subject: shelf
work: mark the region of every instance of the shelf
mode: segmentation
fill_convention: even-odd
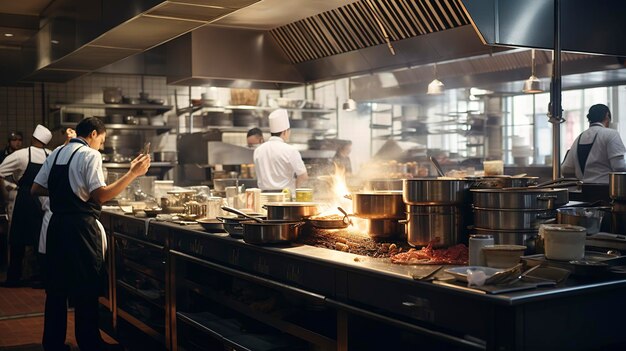
[[[193,113],[202,110],[220,112],[227,110],[243,110],[266,111],[273,111],[281,107],[248,106],[246,105],[237,105],[215,106],[201,106],[192,106],[181,108],[176,109],[178,115],[180,115],[191,112]],[[289,108],[281,108],[288,111],[296,111],[308,113],[314,113],[323,114],[334,113],[337,111],[334,109],[311,109]]]
[[[370,124],[370,128],[373,129],[389,129],[393,127],[391,125],[379,124]]]
[[[164,126],[144,125],[140,125],[118,124],[105,124],[106,129],[141,130],[148,130],[165,131],[169,131],[176,128],[171,126]],[[68,127],[75,127],[77,123],[66,122],[62,122],[59,126]]]
[[[129,169],[130,167],[130,162],[126,163],[114,163],[110,162],[112,163],[103,163],[103,166],[107,168],[118,169]],[[151,162],[150,168],[169,168],[173,167],[177,164],[176,163],[166,162]]]
[[[337,345],[335,340],[326,336],[310,330],[293,323],[277,318],[265,313],[256,311],[245,304],[239,301],[217,293],[198,284],[189,280],[185,280],[183,284],[187,286],[192,290],[200,294],[217,303],[264,324],[268,325],[281,331],[314,344],[320,346],[324,349],[335,349]],[[187,320],[203,327],[207,331],[212,332],[212,329],[206,327],[189,316],[177,312],[178,317],[184,316]]]
[[[56,104],[52,105],[52,108],[58,109],[66,107],[73,108],[83,108],[114,109],[120,109],[143,110],[158,110],[167,111],[172,109],[172,106],[165,105],[149,104],[108,104],[86,103],[74,103],[72,104]]]
[[[164,301],[164,293],[159,292],[157,297],[147,295],[147,294],[143,293],[141,289],[136,288],[121,280],[118,278],[115,285],[124,289],[134,295],[149,303],[152,306],[156,308],[161,310],[165,310]]]

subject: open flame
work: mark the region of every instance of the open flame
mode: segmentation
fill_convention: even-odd
[[[344,215],[338,210],[338,206],[344,209],[348,214],[352,214],[353,207],[352,204],[352,199],[349,197],[351,193],[346,181],[345,169],[335,164],[334,173],[323,178],[329,185],[329,190],[325,197],[327,207],[322,209],[321,213],[318,215],[319,217],[342,216]],[[355,234],[366,235],[367,231],[368,221],[354,216],[350,216],[352,223],[352,225],[345,229],[343,229]]]

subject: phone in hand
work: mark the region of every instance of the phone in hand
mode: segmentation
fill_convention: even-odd
[[[150,153],[150,148],[151,144],[150,142],[146,142],[143,147],[140,153],[146,155]]]

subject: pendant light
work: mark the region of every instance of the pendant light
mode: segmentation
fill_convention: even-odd
[[[531,49],[531,76],[524,82],[523,91],[525,93],[540,93],[544,91],[541,86],[541,82],[535,75],[535,49]]]
[[[429,95],[437,95],[442,94],[444,89],[444,85],[441,81],[437,79],[437,65],[435,62],[434,69],[434,79],[428,84],[427,93]]]
[[[356,110],[356,102],[351,97],[351,78],[348,78],[348,95],[347,93],[348,99],[343,103],[342,107],[344,111],[348,111],[348,112]]]

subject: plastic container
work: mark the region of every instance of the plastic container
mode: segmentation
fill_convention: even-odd
[[[542,224],[541,229],[544,241],[545,258],[549,259],[565,261],[580,260],[584,258],[585,242],[587,231],[585,227],[568,224]]]
[[[495,160],[491,161],[483,161],[484,173],[485,176],[502,175],[504,174],[504,164],[502,160]]]
[[[521,257],[524,253],[527,247],[522,245],[488,245],[482,248],[485,259],[486,266],[494,268],[509,268],[514,266],[519,263]]]
[[[489,246],[494,244],[494,237],[491,235],[471,235],[469,241],[469,266],[485,266],[485,259],[484,254],[482,250],[485,246]]]

